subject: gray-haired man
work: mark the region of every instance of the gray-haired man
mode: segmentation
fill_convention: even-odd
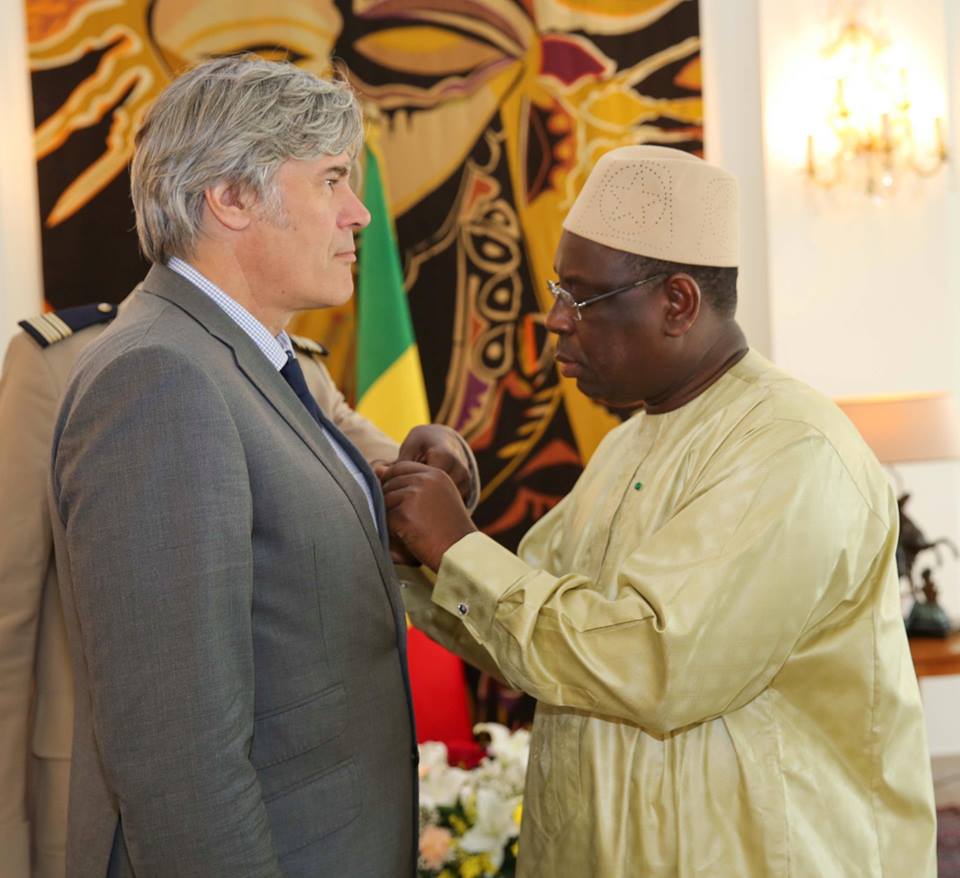
[[[116,321],[83,357],[72,379],[54,432],[52,498],[57,556],[77,692],[67,860],[71,876],[397,876],[414,872],[416,841],[416,748],[405,663],[405,627],[387,550],[382,495],[365,461],[316,406],[283,329],[294,311],[343,303],[351,296],[355,233],[370,217],[349,186],[348,169],[361,141],[361,116],[349,88],[286,65],[247,59],[224,59],[204,64],[174,82],[153,106],[138,137],[131,182],[141,246],[155,265]],[[457,446],[441,433],[433,432],[417,444]]]

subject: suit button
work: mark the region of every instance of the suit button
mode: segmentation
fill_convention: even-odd
[[[469,608],[466,603],[460,602],[457,608],[460,615],[465,617],[469,612]]]

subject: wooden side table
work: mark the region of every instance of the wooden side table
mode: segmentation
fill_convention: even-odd
[[[908,639],[914,665],[917,677],[960,674],[960,631],[945,638],[929,638],[917,637]]]

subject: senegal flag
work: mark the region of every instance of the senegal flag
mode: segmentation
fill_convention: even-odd
[[[367,145],[364,181],[364,202],[371,215],[370,224],[361,232],[358,271],[357,312],[357,410],[395,440],[401,442],[413,426],[430,422],[424,381],[410,315],[392,219],[388,208],[382,174],[375,154]]]
[[[412,427],[430,422],[424,382],[409,310],[391,214],[388,208],[383,179],[375,152],[367,145],[364,181],[364,202],[371,215],[371,223],[361,232],[357,284],[357,410],[400,444]],[[461,661],[415,628],[408,628],[408,664],[419,741],[436,740],[445,742],[451,755],[474,765],[480,756],[472,736],[469,705]]]

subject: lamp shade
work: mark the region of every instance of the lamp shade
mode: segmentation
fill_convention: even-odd
[[[837,404],[851,420],[882,463],[918,462],[960,458],[960,410],[954,397],[948,393],[932,393],[839,400]]]

